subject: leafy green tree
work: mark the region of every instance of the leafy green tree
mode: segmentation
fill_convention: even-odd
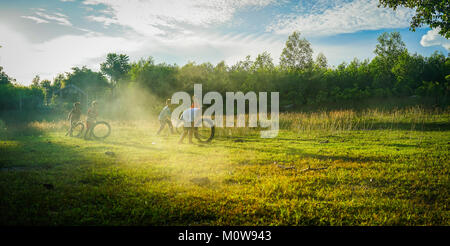
[[[251,60],[251,56],[249,55],[247,55],[244,61],[239,61],[234,65],[231,67],[231,71],[250,71],[253,65],[253,61]]]
[[[315,65],[316,68],[322,69],[326,69],[328,66],[328,62],[326,57],[323,53],[319,53],[316,58]]]
[[[436,51],[433,54],[426,58],[425,59],[425,64],[424,69],[423,80],[427,81],[431,81],[444,82],[445,80],[445,76],[449,75],[450,71],[449,62],[448,63],[449,58],[444,55],[443,53]]]
[[[62,81],[62,88],[63,88],[71,84],[79,88],[88,94],[89,100],[97,99],[105,96],[109,90],[110,86],[105,76],[100,72],[95,72],[85,67],[79,68],[74,66],[71,73],[66,73],[66,79]],[[67,97],[68,102],[72,103],[76,101],[80,101],[79,96],[75,97],[76,94],[72,94],[73,97]],[[85,105],[90,102],[81,102]]]
[[[109,53],[107,56],[106,61],[100,64],[101,71],[108,76],[111,80],[112,87],[115,88],[121,79],[122,79],[126,78],[131,67],[129,63],[129,58],[127,55],[121,54],[119,55],[115,53]]]
[[[51,81],[47,80],[43,80],[40,82],[40,86],[43,90],[44,94],[44,103],[45,105],[49,105],[52,97],[53,92],[52,90]]]
[[[4,67],[0,66],[0,85],[1,85],[12,84],[10,83],[14,80],[8,76],[3,70],[3,68]]]
[[[231,69],[226,65],[224,61],[220,61],[212,70],[205,67],[203,71],[206,71],[206,79],[205,90],[212,91],[217,91],[223,93],[225,93],[227,88],[230,88],[229,72],[227,72]],[[203,64],[201,65],[205,65],[207,64]]]
[[[236,64],[232,65],[229,71],[229,80],[230,80],[229,84],[230,88],[226,88],[230,91],[237,91],[241,90],[242,84],[243,82],[248,80],[252,75],[251,71],[253,67],[253,62],[250,55],[247,55],[244,60],[240,61],[239,60]]]
[[[304,70],[310,68],[313,63],[312,55],[313,51],[309,42],[304,38],[300,38],[300,33],[296,31],[289,36],[284,48],[280,57],[280,67],[284,69],[297,70]]]
[[[65,79],[66,79],[65,74],[58,74],[54,79],[52,83],[52,89],[53,91],[57,91],[57,90],[61,89],[62,84]]]
[[[412,55],[405,51],[399,57],[396,63],[392,69],[392,71],[396,78],[395,90],[401,94],[405,96],[413,94],[416,89],[420,86],[420,82],[423,75],[425,63],[424,58],[418,54]]]
[[[8,76],[3,70],[3,66],[0,66],[0,110],[9,110],[14,109],[15,106],[18,105],[17,101],[18,99],[15,87],[12,83],[13,79]]]
[[[60,103],[59,98],[59,94],[55,92],[57,92],[62,88],[63,82],[66,79],[65,74],[58,74],[53,80],[53,81],[51,85],[51,89],[52,95],[50,99],[50,105],[55,106],[56,106]]]
[[[184,87],[187,80],[178,80],[176,78],[178,68],[173,65],[169,65],[164,63],[160,64],[155,64],[153,59],[154,58],[150,57],[146,59],[142,59],[137,62],[131,64],[131,68],[129,73],[131,78],[132,82],[141,87],[148,90],[153,94],[161,98],[166,98],[170,96],[176,89],[183,90],[182,88]],[[194,66],[193,64],[189,65],[186,66]],[[177,84],[177,81],[181,82]]]
[[[395,77],[392,70],[401,54],[407,51],[406,47],[403,41],[402,41],[400,33],[396,32],[389,33],[385,32],[377,38],[378,42],[374,51],[377,56],[373,59],[370,65],[371,70],[373,75],[373,88],[385,88],[386,95],[389,95],[394,85],[395,81]]]
[[[40,76],[38,75],[36,75],[32,80],[31,86],[34,87],[39,88],[40,86]]]
[[[444,82],[430,81],[423,81],[421,86],[417,89],[417,93],[422,96],[426,97],[433,98],[435,106],[441,105],[441,101],[444,97],[448,96],[449,89],[449,83],[448,81]]]
[[[399,32],[393,32],[389,33],[385,32],[377,38],[378,42],[374,51],[375,54],[381,58],[386,61],[388,66],[392,66],[396,61],[401,54],[406,51],[406,47],[404,42],[402,40],[401,36]]]
[[[440,29],[439,33],[446,38],[450,38],[450,23],[449,19],[450,7],[450,1],[446,0],[380,0],[380,6],[393,8],[395,10],[400,6],[415,9],[415,15],[412,19],[410,25],[411,30],[415,31],[416,28],[420,27],[424,24],[428,25],[432,28],[436,28]]]
[[[273,63],[273,60],[268,52],[265,51],[257,56],[252,66],[251,70],[256,71],[272,71],[275,67]]]

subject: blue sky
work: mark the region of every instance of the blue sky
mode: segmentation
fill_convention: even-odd
[[[332,67],[344,62],[350,62],[355,57],[361,60],[373,58],[376,39],[382,32],[399,31],[409,51],[427,56],[436,51],[448,54],[450,47],[450,42],[428,27],[418,28],[415,33],[408,30],[409,22],[413,13],[411,9],[400,8],[396,11],[377,7],[378,0],[297,0],[293,1],[257,0],[155,0],[151,1],[133,0],[124,1],[120,0],[35,0],[31,1],[19,0],[12,1],[0,0],[0,46],[0,64],[8,74],[24,85],[30,84],[33,77],[38,74],[42,79],[53,79],[57,74],[70,71],[71,67],[84,65],[98,71],[99,65],[109,52],[126,53],[132,61],[151,56],[158,62],[183,65],[189,61],[198,63],[209,62],[215,64],[223,60],[230,66],[250,54],[252,58],[265,51],[270,53],[275,63],[277,63],[287,37],[295,30],[300,31],[302,36],[310,41],[316,56],[320,52],[324,53]]]

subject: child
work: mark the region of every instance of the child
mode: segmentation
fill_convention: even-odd
[[[68,135],[72,136],[73,128],[75,123],[76,123],[80,120],[81,116],[81,113],[80,104],[81,103],[77,102],[73,104],[73,108],[70,112],[68,116],[68,119],[70,123],[70,127],[67,133],[66,132],[66,136]]]
[[[160,133],[164,128],[166,124],[168,125],[172,134],[174,134],[173,126],[171,120],[171,112],[170,108],[171,104],[171,100],[169,99],[166,100],[166,105],[161,111],[159,115],[160,127],[157,133],[158,136]]]
[[[198,103],[194,96],[193,98],[193,102],[190,108],[186,110],[182,113],[181,120],[188,123],[189,126],[184,125],[183,132],[180,138],[178,144],[182,144],[184,139],[188,134],[189,136],[189,144],[193,144],[192,139],[193,133],[199,129],[193,125],[195,125],[195,119],[201,119],[201,111],[199,107],[198,109]]]
[[[98,114],[97,109],[97,102],[95,101],[93,101],[90,108],[88,110],[86,124],[86,130],[84,138],[87,139],[91,136],[92,132],[92,129],[96,121],[96,118]]]

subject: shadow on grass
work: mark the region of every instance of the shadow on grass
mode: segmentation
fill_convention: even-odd
[[[383,157],[365,157],[363,156],[359,157],[355,157],[340,155],[331,155],[311,153],[306,153],[303,149],[290,147],[283,147],[282,149],[264,145],[264,147],[258,148],[257,147],[245,146],[245,149],[249,151],[259,152],[262,154],[268,153],[278,155],[276,154],[297,155],[301,158],[311,158],[323,161],[334,161],[355,162],[359,163],[366,162],[385,162],[390,160]],[[241,149],[244,147],[240,146],[231,145],[225,147],[228,148],[237,149]],[[273,162],[269,161],[266,163],[269,164]]]
[[[416,124],[412,123],[402,123],[382,122],[379,122],[371,124],[370,125],[369,129],[372,130],[405,130],[426,131],[446,131],[450,130],[450,123],[420,123]]]
[[[417,145],[409,144],[381,144],[384,146],[390,146],[400,148],[415,148],[419,147]]]
[[[87,163],[88,161],[76,147],[55,142],[41,130],[24,124],[20,125],[8,126],[8,131],[5,138],[0,138],[0,225],[53,225],[51,212],[67,206],[67,203],[60,203],[56,202],[61,195],[71,191],[64,188],[74,179],[73,175],[66,172],[67,168],[72,166],[79,171],[81,163]]]
[[[210,201],[197,201],[195,197],[187,196],[175,199],[171,193],[162,192],[158,189],[147,189],[155,184],[159,187],[165,183],[170,186],[170,177],[162,171],[154,170],[151,177],[143,175],[138,171],[130,171],[115,167],[111,169],[107,160],[91,159],[77,145],[58,139],[54,139],[37,129],[18,128],[13,132],[8,132],[8,140],[0,140],[0,225],[134,225],[167,225],[206,224],[216,220],[219,215],[214,211],[209,209]],[[132,144],[131,147],[150,149],[154,148]]]
[[[125,143],[121,142],[113,141],[104,140],[103,143],[108,144],[116,145],[125,147],[129,147],[142,149],[149,150],[157,150],[156,148],[149,146],[140,144],[132,143]]]

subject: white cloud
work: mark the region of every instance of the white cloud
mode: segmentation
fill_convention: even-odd
[[[90,17],[91,20],[103,22],[107,25],[114,23],[129,27],[143,35],[167,34],[163,29],[167,28],[181,30],[181,25],[191,25],[205,27],[215,24],[224,23],[232,19],[233,15],[238,9],[246,7],[260,7],[267,6],[275,0],[201,0],[195,1],[187,0],[183,1],[173,0],[142,1],[136,0],[123,1],[119,0],[87,0],[83,2],[86,5],[97,5],[102,4],[108,7],[107,12],[111,14],[111,18],[103,17],[96,18]]]
[[[376,30],[386,28],[401,28],[409,26],[409,22],[414,13],[411,9],[399,8],[395,11],[385,8],[378,8],[379,0],[356,0],[351,2],[342,0],[338,1],[334,1],[331,9],[329,5],[323,3],[327,1],[319,1],[319,3],[313,6],[311,11],[307,12],[302,11],[302,13],[281,16],[266,29],[278,34],[289,34],[298,29],[302,33],[309,36],[327,36],[344,33],[352,33],[363,30]]]
[[[40,75],[44,79],[51,79],[59,73],[69,72],[71,67],[84,65],[98,71],[100,62],[104,60],[107,53],[112,52],[128,54],[132,62],[144,57],[153,56],[157,62],[175,63],[182,65],[188,61],[217,63],[223,59],[229,66],[251,54],[253,59],[259,54],[265,51],[270,53],[274,62],[278,63],[280,54],[285,44],[286,35],[297,29],[309,35],[326,35],[390,27],[409,26],[408,16],[410,12],[400,9],[396,15],[392,10],[378,9],[374,1],[364,0],[356,0],[351,3],[346,0],[333,1],[329,0],[318,0],[308,13],[280,17],[269,29],[274,32],[282,35],[271,33],[260,35],[245,33],[223,35],[212,29],[216,26],[230,21],[238,10],[248,7],[263,7],[272,3],[272,0],[247,0],[181,1],[169,0],[145,1],[131,0],[127,1],[111,0],[84,0],[85,7],[101,4],[105,5],[106,9],[90,12],[85,18],[91,21],[102,23],[106,26],[115,25],[126,27],[120,37],[114,37],[78,27],[71,27],[87,32],[82,35],[66,35],[51,39],[41,43],[32,43],[19,33],[5,24],[0,23],[0,44],[4,45],[0,50],[1,62],[8,74],[24,84],[29,84],[35,75]],[[312,42],[313,49],[326,55],[330,64],[337,64],[344,60],[349,62],[356,56],[368,59],[373,56],[372,52],[374,44],[365,42],[364,44],[356,44],[317,46]],[[67,26],[72,25],[67,16],[61,13],[50,13],[44,9],[34,9],[36,16],[21,16],[42,23],[54,22]],[[425,40],[423,45],[434,42],[432,38]]]
[[[86,65],[95,70],[99,70],[99,63],[105,59],[107,53],[112,52],[129,54],[131,60],[137,60],[143,57],[154,56],[158,61],[183,64],[189,61],[216,63],[224,59],[228,64],[233,64],[247,55],[255,56],[260,53],[267,51],[273,54],[280,54],[284,41],[274,41],[273,36],[264,35],[260,36],[240,34],[226,36],[205,31],[201,32],[196,31],[195,26],[204,27],[230,20],[237,9],[248,6],[265,6],[273,0],[224,1],[162,1],[154,3],[132,0],[127,2],[121,1],[91,0],[83,2],[87,5],[104,3],[108,8],[98,11],[98,15],[91,15],[84,17],[89,20],[103,23],[107,25],[116,24],[130,28],[136,32],[127,32],[118,37],[113,37],[87,30],[84,35],[66,35],[51,39],[45,42],[36,44],[32,43],[21,34],[7,26],[0,26],[0,32],[6,34],[0,38],[0,43],[5,44],[0,53],[6,72],[23,84],[29,84],[35,75],[40,75],[44,79],[51,79],[59,73],[70,71],[70,67]],[[59,13],[50,13],[44,9],[34,9],[36,17],[44,23],[53,21],[60,24],[71,25],[66,15]],[[277,55],[273,60],[278,60]],[[190,27],[181,28],[186,25]]]
[[[56,12],[54,14],[61,17],[66,17],[67,19],[68,16],[64,14]]]
[[[118,24],[118,21],[115,19],[103,16],[87,16],[86,18],[91,21],[99,22],[104,23],[105,26],[109,26],[111,24]]]
[[[216,63],[223,60],[230,65],[245,58],[246,54],[255,58],[257,54],[267,51],[273,55],[274,62],[278,61],[279,55],[284,44],[284,40],[275,40],[272,36],[264,35],[260,36],[239,34],[224,36],[219,34],[187,32],[169,39],[162,37],[146,37],[128,34],[121,37],[113,37],[92,32],[82,35],[65,35],[40,43],[33,44],[22,34],[4,24],[0,24],[0,33],[5,34],[0,37],[0,43],[3,47],[0,50],[1,63],[7,73],[21,83],[27,85],[31,83],[32,78],[36,75],[40,75],[41,79],[52,79],[59,73],[69,72],[73,66],[86,66],[97,71],[99,70],[99,65],[105,58],[107,53],[114,52],[128,54],[132,62],[144,57],[153,56],[158,62],[175,62],[181,65],[189,61],[194,61],[198,63],[207,62]]]
[[[440,28],[436,28],[438,29],[433,29],[427,32],[427,34],[423,36],[420,42],[421,45],[425,47],[440,45],[444,47],[446,50],[450,50],[450,40],[447,39],[439,34]]]
[[[0,38],[0,42],[3,46],[0,50],[0,56],[2,65],[8,74],[22,84],[30,84],[32,78],[36,75],[40,75],[42,78],[51,79],[59,73],[68,72],[71,67],[86,65],[91,68],[95,68],[99,64],[91,62],[93,59],[106,57],[106,54],[110,52],[121,52],[126,53],[138,50],[142,43],[140,41],[130,40],[119,37],[113,37],[95,34],[77,35],[66,35],[41,43],[34,44],[30,42],[21,34],[9,27],[5,25],[0,24],[0,32],[4,34]]]
[[[46,13],[39,11],[38,11],[34,13],[39,16],[48,20],[50,20],[54,21],[58,24],[66,26],[72,26],[71,22],[68,19],[66,15],[59,13],[54,14],[56,15],[50,15]]]
[[[21,16],[22,18],[29,19],[34,21],[38,24],[45,23],[49,23],[49,21],[43,19],[38,17],[32,16]]]
[[[277,62],[285,41],[283,40],[275,40],[264,35],[259,36],[238,34],[234,36],[230,35],[228,36],[216,35],[208,33],[197,33],[197,34],[178,36],[168,40],[159,40],[153,43],[154,46],[149,50],[150,54],[158,53],[168,56],[176,55],[178,60],[183,64],[189,61],[193,61],[198,63],[209,62],[215,64],[223,60],[229,65],[235,64],[238,61],[244,59],[246,55],[251,55],[253,59],[259,54],[265,51],[270,53],[275,62]]]
[[[64,14],[56,12],[52,14],[47,14],[45,9],[41,8],[37,8],[34,14],[37,16],[20,16],[23,18],[29,19],[34,21],[39,24],[43,23],[47,23],[56,22],[56,24],[67,26],[72,26],[72,23],[68,20],[68,16]]]

